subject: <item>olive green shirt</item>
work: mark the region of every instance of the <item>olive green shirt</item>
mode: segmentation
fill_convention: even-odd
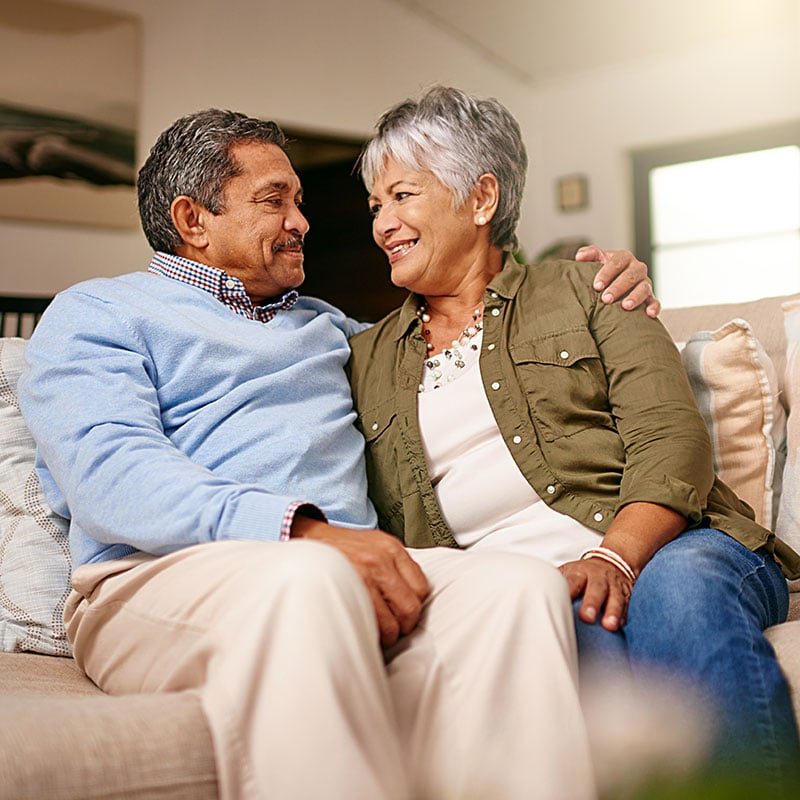
[[[764,546],[773,553],[788,577],[800,577],[800,556],[755,521],[752,510],[713,474],[710,438],[694,399],[677,350],[663,326],[640,311],[626,312],[617,304],[605,305],[592,285],[597,265],[562,260],[524,268],[509,255],[500,274],[491,282],[485,293],[480,368],[484,390],[501,434],[519,469],[544,503],[603,533],[621,507],[634,501],[665,505],[687,518],[690,527],[705,526],[721,529],[752,550]],[[458,546],[440,511],[427,469],[417,417],[417,395],[426,351],[416,310],[421,298],[411,295],[402,307],[351,340],[352,354],[348,368],[358,419],[357,424],[364,436],[370,496],[377,509],[380,527],[403,539],[409,547]],[[458,425],[458,409],[454,409],[452,425]]]

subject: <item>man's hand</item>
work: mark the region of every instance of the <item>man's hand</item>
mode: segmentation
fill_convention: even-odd
[[[661,304],[654,295],[651,281],[648,276],[646,264],[640,261],[628,250],[604,251],[593,244],[579,249],[576,255],[577,261],[597,261],[603,265],[595,277],[594,288],[598,291],[603,291],[602,301],[610,304],[624,297],[622,305],[625,310],[632,310],[644,304],[647,315],[655,318],[661,310]]]
[[[393,645],[401,635],[409,633],[416,625],[420,616],[423,602],[430,590],[424,573],[397,538],[383,531],[350,529],[335,527],[319,520],[297,515],[292,526],[291,537],[312,539],[333,546],[346,556],[358,573],[369,591],[377,618],[381,644],[385,647]]]
[[[558,568],[567,580],[572,600],[583,594],[583,599],[577,615],[580,619],[589,624],[595,624],[599,618],[603,628],[612,632],[618,630],[625,625],[629,601],[633,586],[630,580],[614,565],[596,558],[567,562]]]

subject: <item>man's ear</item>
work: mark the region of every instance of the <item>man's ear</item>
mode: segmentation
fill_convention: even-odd
[[[170,213],[174,225],[185,244],[198,249],[203,249],[208,245],[208,241],[205,221],[210,212],[198,202],[186,195],[180,195],[173,200],[170,207]]]
[[[479,177],[473,190],[474,214],[477,224],[483,225],[489,222],[496,212],[499,201],[499,183],[495,175],[489,173],[485,173]]]

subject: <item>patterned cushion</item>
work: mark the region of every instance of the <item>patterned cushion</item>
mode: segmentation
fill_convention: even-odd
[[[795,550],[800,552],[800,300],[794,300],[783,304],[785,330],[787,342],[785,384],[785,390],[790,411],[787,427],[787,457],[783,480],[783,485],[775,533]],[[793,589],[800,589],[800,580],[793,582]]]
[[[22,369],[25,339],[0,338],[0,651],[28,651],[54,655],[71,655],[62,620],[64,604],[68,593],[71,568],[66,521],[51,510],[44,497],[34,469],[35,445],[20,413],[16,392],[18,379]]]
[[[748,322],[736,318],[714,331],[700,331],[689,338],[681,354],[697,401],[711,435],[715,469],[720,478],[754,509],[757,521],[769,529],[773,528],[783,466],[786,417],[782,404],[778,400],[778,378],[772,362],[755,336]]]

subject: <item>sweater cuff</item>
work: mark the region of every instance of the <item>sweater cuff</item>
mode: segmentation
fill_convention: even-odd
[[[225,511],[218,524],[216,538],[222,540],[232,539],[241,540],[284,541],[284,533],[290,531],[293,519],[298,510],[302,508],[305,515],[328,521],[323,513],[313,504],[291,497],[270,494],[259,491],[244,491],[227,503]]]
[[[327,522],[327,519],[323,512],[316,506],[310,503],[303,501],[295,501],[290,504],[285,511],[281,527],[280,541],[288,541],[291,537],[291,529],[296,514],[298,510],[302,510],[304,516]]]

